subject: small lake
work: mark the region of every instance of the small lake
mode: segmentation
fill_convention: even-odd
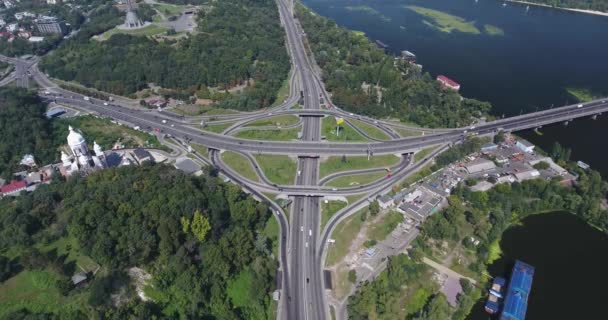
[[[444,74],[460,83],[463,96],[492,102],[495,116],[508,116],[572,103],[576,100],[568,93],[567,88],[587,89],[599,95],[608,96],[608,17],[597,16],[531,6],[529,10],[523,5],[492,0],[389,0],[304,0],[305,4],[318,13],[332,19],[342,26],[365,32],[370,39],[385,42],[392,53],[397,54],[402,50],[412,51],[423,68],[433,76]],[[608,177],[608,139],[595,138],[608,133],[608,114],[595,120],[577,120],[565,127],[561,124],[543,128],[543,137],[531,132],[522,133],[526,138],[548,150],[556,140],[572,149],[572,158],[585,161]],[[447,15],[458,20],[447,21],[449,26],[442,25]],[[458,27],[447,32],[451,24]]]
[[[489,272],[494,276],[504,276],[508,278],[515,259],[521,260],[535,267],[535,272],[526,319],[606,319],[606,309],[604,304],[607,298],[608,278],[605,273],[608,269],[608,236],[590,226],[574,215],[564,212],[555,212],[545,214],[533,215],[524,219],[521,226],[511,227],[504,233],[500,244],[504,255],[489,267]],[[467,320],[483,320],[490,319],[489,315],[484,311],[485,298],[476,304]]]

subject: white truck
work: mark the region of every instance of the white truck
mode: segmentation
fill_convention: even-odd
[[[83,99],[86,101],[90,101],[90,98],[88,96],[84,96]]]

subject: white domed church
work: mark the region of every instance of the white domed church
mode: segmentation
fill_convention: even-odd
[[[61,170],[64,175],[69,176],[75,173],[85,174],[106,168],[107,166],[105,155],[101,147],[94,141],[93,152],[88,148],[86,141],[82,134],[70,126],[69,127],[69,133],[67,137],[67,142],[72,154],[71,156],[62,151],[61,155],[62,167],[63,170]]]

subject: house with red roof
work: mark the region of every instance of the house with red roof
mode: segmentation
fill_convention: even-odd
[[[21,181],[13,180],[12,182],[1,187],[0,188],[0,195],[5,196],[17,196],[19,195],[21,191],[25,191],[27,186],[26,182],[22,180]]]
[[[438,81],[441,83],[442,87],[452,89],[458,91],[460,88],[460,84],[449,78],[443,75],[438,75],[436,79]]]

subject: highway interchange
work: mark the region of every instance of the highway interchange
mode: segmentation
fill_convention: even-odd
[[[268,203],[279,223],[280,237],[279,249],[281,294],[278,317],[282,319],[328,319],[329,315],[323,271],[327,243],[332,231],[339,222],[368,204],[369,200],[384,192],[429,162],[438,154],[469,135],[492,135],[499,131],[513,132],[600,114],[608,110],[608,99],[602,99],[583,104],[565,106],[455,129],[435,129],[417,128],[347,113],[333,105],[304,47],[303,34],[293,14],[293,4],[286,0],[278,0],[278,6],[282,24],[285,29],[288,49],[292,59],[292,72],[290,76],[290,93],[284,102],[272,109],[228,115],[188,117],[184,118],[171,113],[139,109],[118,99],[111,103],[93,98],[86,102],[82,96],[59,87],[37,68],[38,59],[25,60],[0,56],[0,60],[16,65],[13,73],[0,80],[0,86],[15,82],[17,86],[28,87],[31,78],[42,88],[41,95],[48,100],[119,121],[152,132],[161,131],[176,138],[210,147],[209,159],[196,155],[206,162],[217,167],[222,174],[258,198]],[[400,162],[392,168],[393,176],[364,185],[339,189],[321,186],[330,178],[319,179],[319,157],[333,155],[366,156],[392,154],[402,157]],[[241,139],[228,135],[239,131],[245,125],[254,121],[282,114],[293,114],[301,117],[302,139],[298,141],[265,141]],[[372,141],[364,143],[345,143],[321,141],[321,119],[325,116],[343,117],[348,124],[353,120],[362,121],[385,132],[392,139],[383,141],[370,137],[363,131],[352,125],[355,130]],[[297,156],[298,173],[293,185],[280,186],[270,182],[256,163],[251,153],[291,155]],[[320,229],[320,196],[345,196],[363,193],[365,196],[338,212]],[[219,154],[223,149],[245,154],[261,178],[261,183],[245,178],[223,163]],[[293,201],[288,219],[284,210],[263,194],[265,191],[290,196]],[[217,133],[201,130],[196,124],[199,120],[210,124],[231,124],[223,133]],[[412,163],[411,153],[436,145],[437,149],[420,162]],[[423,132],[425,135],[400,138],[395,128]],[[357,173],[376,172],[378,168],[336,174],[332,177]],[[289,109],[299,101],[303,103],[303,109]],[[321,100],[331,105],[332,109],[321,109]]]

